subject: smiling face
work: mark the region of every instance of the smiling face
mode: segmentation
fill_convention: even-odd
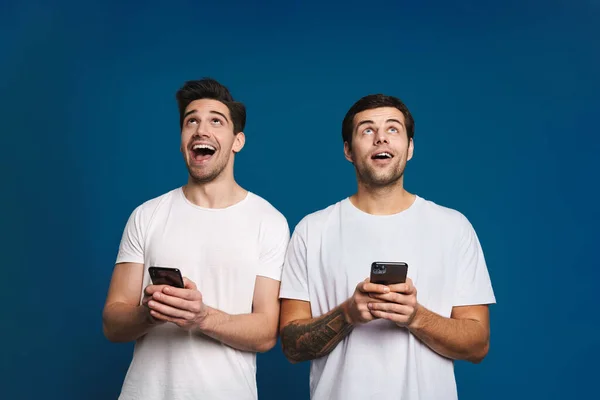
[[[243,148],[245,138],[242,131],[234,135],[234,127],[228,107],[220,101],[209,99],[199,99],[191,102],[185,109],[181,133],[181,149],[191,179],[199,183],[204,183],[212,181],[224,173],[230,173],[233,178],[233,155]]]
[[[408,138],[405,118],[402,112],[394,107],[379,107],[357,113],[354,117],[351,144],[344,142],[345,157],[354,164],[359,182],[371,187],[383,187],[393,185],[402,179],[407,161],[411,159],[413,154],[413,140]]]

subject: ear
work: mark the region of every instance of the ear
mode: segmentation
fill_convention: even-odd
[[[412,139],[410,139],[408,150],[407,161],[411,159],[412,159],[414,151],[414,140]]]
[[[245,134],[242,132],[238,132],[235,136],[234,142],[232,148],[233,153],[237,153],[241,151],[245,144]]]
[[[344,151],[345,157],[349,162],[353,163],[353,161],[351,149],[348,143],[349,142],[344,142]]]

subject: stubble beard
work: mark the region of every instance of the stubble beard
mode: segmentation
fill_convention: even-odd
[[[355,165],[355,168],[359,182],[367,187],[378,189],[394,186],[402,179],[404,174],[406,163],[402,163],[401,159],[398,165],[391,166],[388,171],[379,171],[366,165],[363,167],[359,167]]]
[[[223,173],[226,168],[228,161],[227,159],[223,160],[216,160],[217,162],[214,166],[204,167],[192,167],[186,159],[186,166],[190,177],[193,182],[199,184],[205,184],[213,181]]]

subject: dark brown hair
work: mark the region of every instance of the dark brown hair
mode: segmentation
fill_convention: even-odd
[[[194,80],[188,81],[177,91],[176,96],[180,118],[180,128],[182,128],[185,111],[188,105],[195,100],[204,99],[211,99],[219,101],[228,107],[231,117],[235,134],[244,131],[246,120],[246,110],[244,104],[234,100],[227,87],[212,78],[204,78],[199,80]]]
[[[354,125],[354,117],[360,112],[372,109],[384,107],[393,107],[398,109],[404,115],[407,135],[409,140],[414,137],[414,120],[407,106],[399,99],[395,97],[381,94],[372,94],[361,98],[349,109],[344,118],[342,124],[342,135],[343,141],[348,143],[351,148]]]

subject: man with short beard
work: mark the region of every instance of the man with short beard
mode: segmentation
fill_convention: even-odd
[[[285,217],[263,198],[240,187],[234,179],[234,157],[244,146],[245,106],[233,99],[228,89],[211,78],[187,82],[177,93],[181,132],[181,149],[189,174],[188,183],[142,204],[133,211],[124,230],[103,314],[103,326],[106,337],[113,342],[135,341],[134,355],[123,384],[119,399],[167,400],[171,399],[257,399],[255,353],[270,350],[276,344],[279,310],[279,284],[285,252],[289,239],[289,229]],[[178,268],[184,277],[184,288],[152,284],[148,271],[152,266]]]
[[[356,102],[347,113],[342,124],[345,157],[355,166],[358,188],[355,194],[302,219],[295,229],[287,252],[280,292],[281,300],[280,331],[284,353],[292,363],[311,360],[310,391],[312,400],[395,399],[457,399],[457,393],[452,360],[460,359],[479,363],[488,353],[490,332],[488,305],[496,302],[481,246],[470,222],[459,212],[436,204],[404,189],[403,178],[406,165],[413,155],[414,120],[406,105],[394,96],[369,95]],[[404,262],[409,265],[405,283],[375,284],[369,280],[372,262]]]

